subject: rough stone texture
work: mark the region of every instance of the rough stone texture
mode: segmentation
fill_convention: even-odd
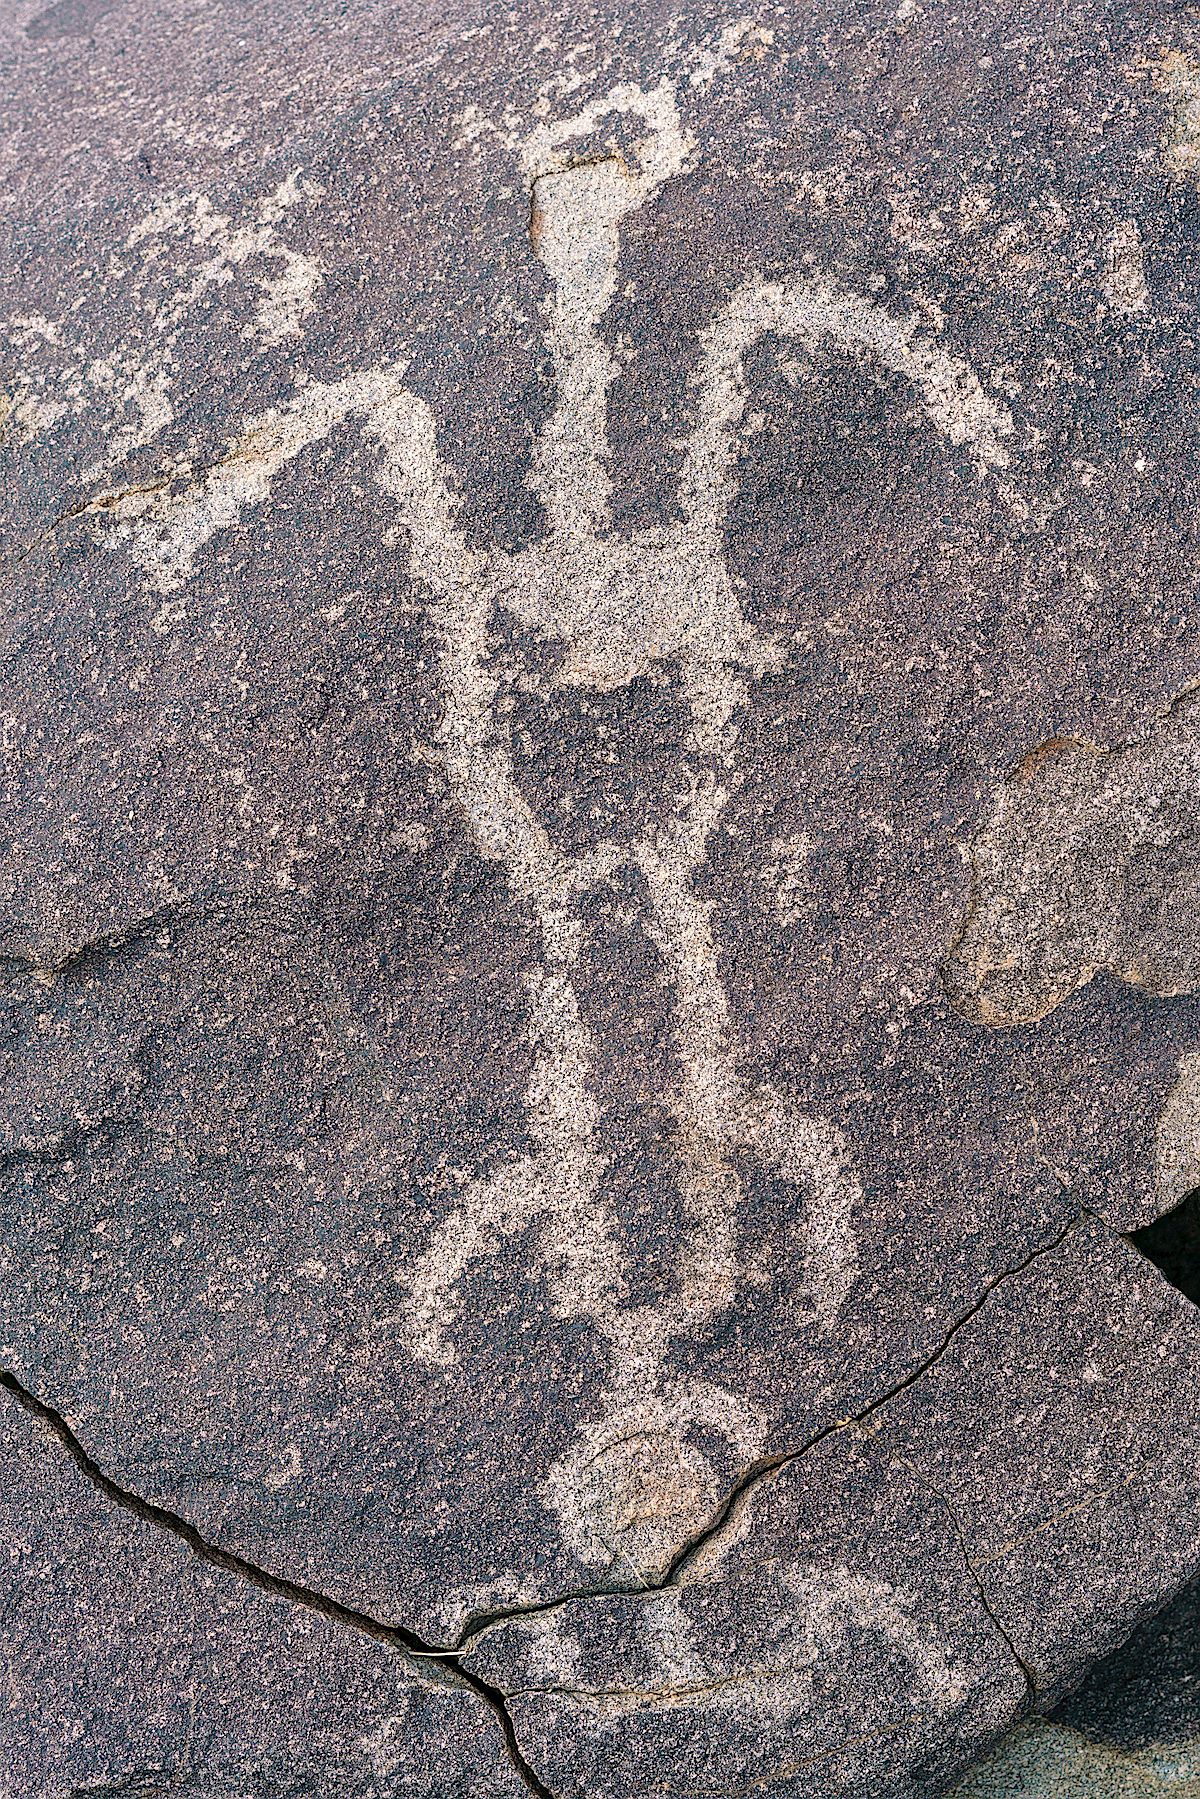
[[[1151,738],[1107,750],[1061,738],[1041,746],[1024,759],[1001,791],[992,820],[973,845],[974,889],[963,931],[947,964],[947,991],[962,1012],[991,1025],[1036,1022],[1102,969],[1154,995],[1178,995],[1196,988],[1200,967],[1196,930],[1200,867],[1195,840],[1196,795],[1200,785],[1195,715],[1198,697],[1191,688],[1171,707]]]
[[[398,1792],[431,1799],[524,1799],[526,1789],[474,1695],[427,1679],[395,1649],[207,1566],[171,1534],[118,1508],[88,1484],[63,1448],[7,1395],[0,1395],[0,1512],[6,1587],[0,1658],[4,1793],[38,1799],[85,1793],[101,1799],[149,1799],[161,1793],[199,1799],[276,1799],[303,1794],[318,1799],[371,1799]]]
[[[1055,1721],[1036,1719],[1023,1724],[979,1765],[955,1791],[955,1799],[1194,1799],[1200,1788],[1200,1763],[1194,1744],[1166,1744],[1129,1752],[1104,1742],[1094,1742]]]
[[[715,1540],[686,1562],[664,1591],[568,1602],[482,1630],[464,1665],[506,1692],[518,1733],[554,1790],[616,1795],[646,1791],[657,1778],[668,1792],[706,1790],[731,1761],[755,1781],[813,1799],[833,1791],[926,1792],[996,1720],[1077,1680],[1113,1618],[1130,1618],[1143,1592],[1171,1590],[1194,1564],[1195,1519],[1177,1506],[1195,1459],[1195,1441],[1180,1442],[1169,1410],[1152,1424],[1141,1396],[1196,1384],[1195,1344],[1180,1354],[1191,1308],[1130,1251],[1089,1223],[998,1287],[920,1380],[749,1487]],[[1088,1570],[1085,1591],[1077,1590],[1072,1571]]]
[[[1000,1745],[955,1790],[955,1799],[1157,1799],[1192,1799],[1200,1789],[1200,1600],[1194,1589],[1185,1594],[1163,1616],[1138,1629],[1128,1643],[1093,1671],[1081,1689],[1049,1720],[1028,1720]]]
[[[430,1766],[468,1705],[491,1744],[500,1688],[516,1729],[504,1768],[565,1798],[717,1789],[888,1798],[943,1780],[1021,1710],[1048,1704],[1200,1568],[1200,1319],[1119,1234],[1146,1227],[1200,1180],[1196,886],[1196,246],[1200,221],[1200,27],[1176,8],[891,5],[451,7],[13,1],[0,24],[5,91],[2,281],[6,602],[0,686],[0,1353],[14,1384],[62,1418],[80,1473],[161,1509],[138,1526],[240,1558],[228,1577],[379,1644],[468,1650]],[[7,1724],[13,1765],[43,1755],[35,1667]],[[159,1727],[111,1716],[82,1724],[97,1767]],[[259,1693],[299,1676],[282,1651],[246,1671]],[[421,1757],[380,1791],[424,1792]],[[326,1778],[318,1746],[297,1756],[296,1780]]]

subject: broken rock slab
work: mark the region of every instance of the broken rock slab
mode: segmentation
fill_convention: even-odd
[[[1093,1669],[1085,1683],[1048,1719],[1028,1720],[986,1756],[955,1791],[955,1799],[1189,1799],[1200,1783],[1200,1698],[1196,1673],[1200,1643],[1200,1598],[1192,1588],[1163,1614],[1140,1627],[1123,1647]]]
[[[666,1792],[713,1791],[731,1763],[745,1779],[805,1799],[838,1792],[930,1794],[995,1732],[997,1721],[1048,1705],[1145,1611],[1145,1594],[1179,1588],[1197,1565],[1194,1524],[1177,1502],[1192,1478],[1200,1352],[1188,1303],[1131,1250],[1093,1223],[1080,1223],[1025,1268],[999,1283],[914,1382],[746,1483],[719,1532],[690,1555],[663,1589],[567,1601],[483,1628],[464,1663],[505,1693],[519,1741],[554,1791],[618,1796],[644,1790],[657,1778]],[[1081,1294],[1101,1301],[1088,1327]]]
[[[90,1483],[59,1439],[6,1392],[0,1392],[0,1527],[5,1554],[5,1623],[1,1646],[0,1756],[3,1791],[21,1799],[57,1799],[83,1793],[130,1799],[169,1793],[187,1799],[256,1799],[303,1792],[317,1799],[377,1799],[385,1793],[432,1799],[527,1799],[528,1787],[511,1761],[497,1719],[478,1695],[444,1681],[388,1643],[208,1564],[170,1530],[115,1505]]]
[[[14,102],[0,155],[6,594],[0,685],[0,1360],[28,1398],[54,1409],[100,1474],[271,1580],[492,1672],[539,1778],[598,1792],[692,1779],[697,1709],[675,1687],[717,1680],[726,1780],[780,1779],[874,1799],[944,1776],[1031,1701],[1045,1703],[1194,1571],[1197,1553],[1196,1317],[1118,1237],[1151,1225],[1200,1181],[1193,836],[1200,807],[1192,524],[1200,35],[1176,10],[974,6],[666,7],[278,6],[231,21],[189,0],[19,0],[0,21],[0,68]],[[577,1608],[584,1678],[627,1683],[577,1730],[524,1653],[564,1603]],[[655,1664],[633,1621],[683,1610],[698,1648]],[[880,1729],[854,1754],[835,1703],[825,1739],[805,1696],[839,1689]],[[758,1705],[755,1637],[772,1631],[782,1700]],[[856,1623],[855,1580],[907,1594]]]

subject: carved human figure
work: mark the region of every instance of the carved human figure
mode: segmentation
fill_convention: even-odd
[[[591,1322],[606,1345],[608,1372],[597,1415],[573,1453],[549,1471],[544,1494],[574,1551],[589,1564],[657,1575],[712,1512],[720,1486],[688,1431],[715,1431],[746,1461],[760,1452],[768,1424],[742,1396],[668,1374],[669,1348],[733,1304],[739,1279],[736,1155],[749,1154],[795,1188],[804,1215],[802,1287],[816,1316],[830,1329],[855,1279],[858,1181],[840,1133],[768,1088],[748,1089],[738,1074],[737,1030],[721,975],[712,908],[696,888],[736,767],[740,711],[750,683],[783,664],[786,650],[747,621],[727,564],[724,536],[747,392],[743,363],[752,344],[768,334],[868,357],[907,380],[936,430],[993,474],[1006,466],[1010,420],[969,369],[910,320],[826,283],[745,280],[703,335],[694,379],[695,423],[684,449],[677,517],[621,535],[611,528],[607,407],[615,360],[601,328],[616,287],[621,221],[687,166],[695,150],[667,79],[650,90],[619,86],[574,117],[536,128],[519,148],[532,202],[533,245],[551,280],[544,314],[558,397],[536,440],[528,480],[545,508],[545,535],[517,551],[472,548],[458,525],[454,478],[441,456],[431,409],[404,387],[405,366],[355,371],[337,382],[306,382],[284,406],[247,423],[219,465],[181,497],[133,496],[107,508],[109,543],[127,548],[171,604],[204,541],[266,495],[280,467],[350,419],[378,446],[377,482],[395,501],[437,634],[442,753],[450,785],[480,855],[503,866],[510,891],[535,917],[539,956],[524,973],[533,1064],[525,1096],[531,1149],[481,1168],[410,1267],[404,1331],[410,1353],[432,1367],[453,1362],[461,1280],[474,1261],[493,1255],[501,1239],[533,1226],[557,1314]],[[678,1081],[668,1100],[675,1124],[678,1187],[687,1225],[670,1298],[658,1305],[631,1303],[621,1236],[600,1191],[604,1160],[590,1075],[595,1051],[576,993],[583,897],[624,869],[639,879],[646,926],[669,975]],[[604,839],[576,856],[559,851],[518,781],[505,721],[503,679],[489,653],[493,624],[504,611],[563,650],[559,683],[609,691],[664,663],[676,670],[690,721],[670,803],[624,843]]]

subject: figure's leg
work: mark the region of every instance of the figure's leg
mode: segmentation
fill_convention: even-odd
[[[637,858],[649,885],[656,938],[671,970],[676,1000],[676,1035],[683,1070],[676,1114],[689,1172],[689,1205],[698,1228],[681,1283],[680,1307],[702,1305],[701,1293],[714,1294],[713,1307],[729,1302],[737,1272],[733,1224],[739,1187],[729,1159],[739,1146],[755,1149],[776,1173],[808,1191],[804,1277],[820,1316],[831,1325],[853,1282],[858,1251],[851,1217],[862,1197],[839,1134],[822,1120],[796,1113],[774,1092],[747,1099],[740,1086],[729,1036],[728,1001],[720,976],[706,905],[692,888],[724,799],[715,776],[695,777],[680,797],[675,824],[642,846]],[[900,318],[858,295],[802,281],[768,282],[754,278],[737,290],[701,341],[696,422],[687,444],[679,492],[687,549],[703,566],[725,570],[725,523],[735,489],[736,461],[748,394],[744,361],[751,347],[769,333],[869,357],[910,381],[931,424],[953,443],[969,447],[980,470],[1001,470],[1009,460],[1002,441],[1013,429],[1006,409],[988,396],[970,366],[944,349],[914,318]],[[739,663],[694,654],[681,658],[681,673],[692,716],[692,744],[697,760],[728,767],[736,750],[737,716],[751,677],[779,660],[779,653],[746,622],[734,584],[726,577],[710,601]]]
[[[737,1143],[755,1154],[760,1163],[805,1194],[802,1231],[802,1283],[820,1322],[830,1329],[858,1276],[858,1243],[855,1220],[864,1196],[843,1134],[818,1115],[806,1114],[767,1085],[744,1098],[738,1119]]]
[[[582,931],[571,904],[581,871],[559,858],[518,787],[507,745],[500,740],[494,712],[495,680],[483,661],[490,601],[476,587],[448,596],[435,607],[444,704],[441,737],[450,784],[480,854],[503,865],[513,897],[530,905],[540,941],[540,956],[524,978],[529,1002],[527,1029],[534,1053],[525,1097],[533,1154],[473,1184],[437,1232],[413,1275],[411,1323],[413,1348],[428,1359],[447,1359],[442,1333],[457,1309],[451,1293],[470,1261],[495,1251],[498,1239],[537,1221],[539,1246],[549,1274],[555,1304],[562,1315],[605,1320],[616,1302],[620,1262],[598,1191],[602,1160],[594,1141],[599,1114],[589,1086],[593,1049],[573,981]]]
[[[748,1095],[739,1074],[728,999],[712,928],[712,904],[695,893],[694,883],[727,796],[711,772],[680,794],[675,821],[651,842],[640,844],[635,855],[646,879],[651,906],[651,929],[673,981],[676,1044],[682,1070],[675,1111],[684,1168],[685,1202],[693,1224],[670,1317],[661,1327],[668,1332],[690,1328],[732,1303],[739,1273],[736,1219],[741,1183],[732,1159],[738,1150],[751,1150],[763,1165],[804,1192],[803,1283],[822,1322],[831,1327],[853,1284],[857,1269],[857,1238],[854,1221],[863,1194],[842,1134],[820,1117],[803,1112],[768,1087]]]
[[[677,813],[665,829],[637,844],[633,855],[645,879],[649,903],[648,929],[665,961],[673,999],[673,1024],[679,1081],[671,1100],[681,1161],[682,1195],[690,1226],[680,1265],[678,1285],[661,1326],[665,1337],[698,1324],[732,1302],[736,1273],[734,1227],[739,1182],[728,1158],[735,1135],[740,1089],[728,1039],[728,1001],[720,973],[712,925],[712,903],[696,894],[693,881],[728,796],[712,773],[694,775],[677,800]]]
[[[562,1315],[605,1320],[616,1303],[620,1263],[598,1192],[602,1160],[593,1142],[599,1115],[589,1085],[593,1050],[573,982],[582,932],[573,906],[579,888],[589,877],[590,862],[573,863],[559,856],[520,788],[497,704],[499,682],[489,658],[489,634],[498,591],[510,574],[504,556],[481,557],[466,550],[455,529],[448,494],[430,481],[437,460],[428,415],[402,436],[387,439],[381,481],[396,495],[411,526],[413,568],[430,587],[443,707],[439,736],[449,783],[480,855],[503,866],[512,897],[530,907],[539,937],[539,958],[526,974],[533,1062],[525,1096],[533,1153],[474,1182],[440,1226],[412,1274],[409,1341],[425,1360],[453,1360],[444,1332],[459,1311],[454,1292],[471,1261],[495,1254],[499,1241],[535,1223],[556,1306]]]

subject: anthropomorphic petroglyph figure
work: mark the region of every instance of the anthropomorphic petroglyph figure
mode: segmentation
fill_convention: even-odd
[[[659,1574],[718,1503],[718,1481],[694,1439],[715,1432],[745,1461],[761,1451],[768,1423],[743,1397],[671,1374],[671,1347],[732,1306],[739,1283],[737,1156],[750,1156],[793,1187],[805,1217],[802,1287],[814,1316],[831,1329],[855,1279],[857,1180],[840,1133],[768,1089],[748,1090],[739,1076],[735,1025],[721,976],[711,905],[696,888],[737,764],[739,714],[751,682],[784,662],[784,650],[748,623],[726,563],[724,532],[747,393],[743,365],[750,346],[768,334],[868,358],[908,380],[932,425],[987,471],[1004,467],[1010,421],[969,369],[917,326],[864,298],[818,282],[746,280],[703,335],[694,383],[695,424],[685,447],[677,518],[620,536],[611,529],[607,410],[615,363],[601,326],[616,287],[621,220],[687,167],[695,151],[667,80],[648,91],[618,87],[570,120],[538,127],[519,147],[532,198],[533,242],[552,283],[544,311],[558,399],[536,442],[529,479],[545,510],[545,535],[517,552],[469,547],[429,406],[404,388],[405,367],[376,368],[298,387],[289,403],[247,423],[219,463],[182,495],[104,499],[102,516],[110,544],[125,547],[174,607],[205,541],[268,495],[278,469],[331,431],[355,420],[378,450],[377,480],[399,507],[413,576],[426,594],[438,641],[442,752],[452,791],[481,856],[503,865],[510,890],[535,917],[538,955],[525,974],[533,1068],[526,1095],[530,1150],[480,1170],[411,1264],[404,1328],[410,1353],[432,1367],[453,1364],[462,1277],[506,1238],[532,1227],[558,1316],[590,1322],[605,1344],[604,1391],[575,1451],[549,1471],[544,1494],[580,1559],[622,1578]],[[685,1233],[670,1297],[658,1306],[627,1298],[628,1259],[601,1190],[605,1161],[591,1076],[595,1051],[577,996],[582,896],[621,871],[639,879],[645,922],[669,976],[679,1080],[670,1096]],[[615,689],[660,664],[676,671],[690,719],[671,802],[628,842],[602,841],[576,856],[557,849],[516,776],[490,634],[505,611],[564,650],[557,681],[582,688]]]

